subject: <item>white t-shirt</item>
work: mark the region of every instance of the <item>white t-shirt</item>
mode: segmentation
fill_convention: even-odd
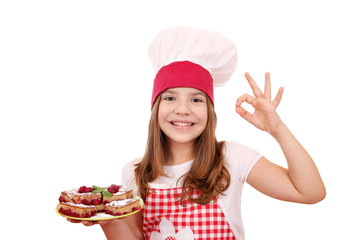
[[[236,238],[242,240],[244,239],[244,232],[241,214],[241,198],[243,186],[251,170],[255,164],[262,156],[257,152],[247,147],[235,142],[225,142],[224,149],[224,153],[226,165],[231,177],[231,183],[228,189],[224,192],[224,196],[220,195],[218,198],[218,202]],[[182,182],[177,180],[190,170],[193,160],[179,165],[171,166],[164,166],[163,169],[165,173],[168,177],[161,176],[155,182],[148,184],[152,188],[173,188],[182,186]],[[142,160],[138,158],[126,164],[123,169],[122,176],[122,182],[123,186],[133,189],[134,193],[138,195],[138,191],[134,177],[134,172],[135,164]]]

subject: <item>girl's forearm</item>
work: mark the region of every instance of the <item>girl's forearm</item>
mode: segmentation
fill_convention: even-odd
[[[127,224],[124,222],[121,224],[116,223],[112,223],[114,222],[103,225],[101,225],[101,227],[105,235],[108,240],[136,240],[143,239],[138,236],[135,235]]]
[[[143,238],[142,227],[142,216],[140,211],[139,213],[129,216],[123,219],[120,219],[114,220],[105,224],[101,224],[101,227],[105,235],[108,240],[136,240],[145,239]]]
[[[283,152],[288,164],[289,175],[292,182],[294,186],[301,195],[310,203],[314,203],[320,201],[325,197],[326,193],[325,187],[322,180],[318,170],[314,162],[311,157],[303,147],[297,140],[285,124],[281,124],[277,132],[271,134],[276,140],[279,144]]]

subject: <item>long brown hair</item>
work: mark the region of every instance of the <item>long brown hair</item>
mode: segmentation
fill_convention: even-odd
[[[181,199],[186,198],[194,202],[201,204],[207,204],[216,196],[223,193],[230,186],[230,175],[225,165],[223,153],[224,142],[219,142],[216,140],[215,131],[217,120],[216,114],[209,98],[207,96],[208,121],[205,130],[197,139],[194,148],[195,157],[191,169],[183,177],[183,193]],[[167,176],[163,171],[162,167],[165,162],[165,150],[166,150],[164,133],[161,131],[158,120],[158,111],[161,99],[161,94],[154,103],[149,123],[148,136],[146,148],[144,156],[141,162],[137,164],[135,171],[135,177],[139,192],[141,197],[146,201],[146,196],[151,190],[149,183],[153,182],[160,176]],[[200,189],[200,195],[196,197],[192,194]]]

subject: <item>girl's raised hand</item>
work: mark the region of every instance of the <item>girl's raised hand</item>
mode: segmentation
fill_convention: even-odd
[[[263,94],[260,89],[249,73],[245,73],[245,77],[248,81],[249,84],[252,89],[254,96],[247,94],[242,95],[237,99],[235,111],[242,117],[250,123],[259,129],[266,131],[273,135],[277,133],[282,125],[283,124],[276,110],[281,100],[284,88],[279,88],[278,92],[275,98],[271,102],[271,88],[270,73],[265,73],[265,86]],[[245,102],[253,106],[255,111],[251,114],[240,105]]]

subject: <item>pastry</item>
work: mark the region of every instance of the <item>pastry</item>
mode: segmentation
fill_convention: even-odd
[[[111,203],[106,204],[105,209],[105,213],[110,214],[115,216],[119,216],[133,212],[141,209],[140,200],[140,198],[133,198],[131,199],[127,199],[115,201],[109,202]]]
[[[93,216],[97,213],[96,207],[91,205],[77,204],[69,202],[61,202],[63,203],[59,203],[59,211],[61,214],[73,217],[82,218],[89,218]]]
[[[92,187],[82,186],[78,188],[61,192],[59,199],[59,212],[64,215],[73,217],[84,218],[89,218],[95,215],[99,212],[104,212],[116,216],[126,214],[141,209],[140,198],[133,198],[133,191],[129,189],[124,188],[120,185],[113,184],[108,187],[98,187],[94,185]]]

